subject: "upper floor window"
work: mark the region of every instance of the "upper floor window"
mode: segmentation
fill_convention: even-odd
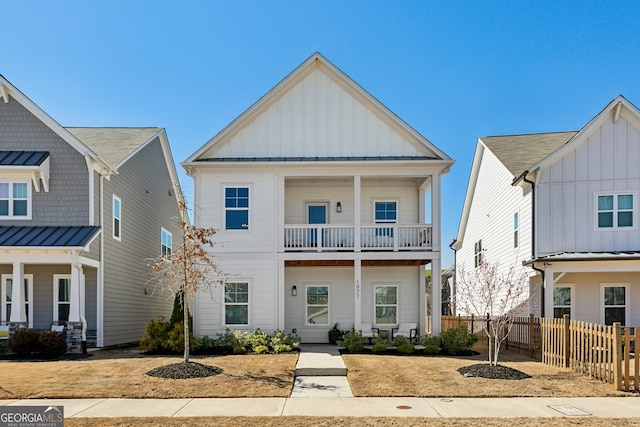
[[[225,187],[225,198],[224,202],[225,212],[225,230],[244,230],[249,228],[249,187]]]
[[[163,227],[161,230],[161,256],[166,257],[167,257],[171,256],[172,250],[172,234],[165,229]]]
[[[121,199],[114,195],[113,198],[113,237],[118,240],[121,240]]]
[[[5,219],[30,219],[31,213],[31,194],[30,187],[28,182],[0,182],[0,218]]]
[[[382,223],[395,224],[397,221],[397,202],[393,201],[375,201],[375,210],[374,215],[375,223]],[[376,236],[382,236],[393,237],[393,227],[384,228],[376,228]]]
[[[475,243],[474,248],[474,267],[477,267],[481,265],[483,260],[482,240],[479,240]]]
[[[617,194],[597,194],[597,220],[598,228],[620,228],[633,227],[634,207],[634,195],[627,193],[621,193]]]
[[[514,248],[517,248],[519,244],[519,213],[515,211],[513,218],[513,239]]]

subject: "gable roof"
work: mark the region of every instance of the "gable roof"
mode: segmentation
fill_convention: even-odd
[[[403,155],[420,155],[450,163],[454,163],[451,159],[423,136],[392,112],[318,52],[316,52],[295,69],[261,98],[188,158],[182,165],[202,161],[210,161],[211,157],[234,158],[238,161],[244,157],[254,160],[261,157],[267,159],[279,157],[287,161],[291,159],[324,157],[317,154],[307,156],[298,154],[293,156],[269,153],[265,155],[236,156],[232,155],[211,156],[211,154],[222,149],[229,139],[240,131],[260,114],[276,103],[281,97],[313,72],[317,70],[350,95],[359,103],[365,106],[392,126],[396,130],[403,135],[407,141],[414,145],[414,153],[399,153]],[[351,154],[349,157],[361,157],[363,153]],[[330,152],[326,157],[331,157]]]
[[[609,116],[613,115],[615,121],[623,109],[628,112],[640,122],[640,110],[620,95],[614,99],[579,131],[515,135],[484,137],[478,139],[466,193],[457,236],[450,246],[457,249],[462,246],[481,162],[485,149],[489,149],[514,177],[512,185],[516,184],[527,175],[556,160],[569,150],[573,149],[586,140],[592,130],[603,123]]]

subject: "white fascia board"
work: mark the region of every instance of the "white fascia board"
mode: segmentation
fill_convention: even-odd
[[[458,231],[454,246],[458,250],[462,247],[464,235],[465,234],[470,212],[470,211],[474,196],[482,158],[486,147],[480,137],[477,142],[477,143],[467,188],[466,192]]]
[[[540,260],[536,262],[537,266],[548,272],[565,273],[584,273],[601,272],[605,273],[616,272],[640,272],[640,260],[605,260],[583,261],[559,261],[557,262]]]

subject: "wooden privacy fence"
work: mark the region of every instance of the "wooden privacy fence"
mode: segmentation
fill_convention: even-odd
[[[540,319],[531,315],[528,317],[514,317],[511,332],[502,345],[503,349],[515,352],[540,360],[541,354],[540,327]],[[478,335],[482,338],[487,337],[483,330],[489,320],[489,316],[448,316],[442,316],[442,332],[463,325],[467,326],[468,330]]]
[[[541,319],[542,343],[542,362],[549,365],[568,368],[604,382],[613,384],[616,390],[633,391],[640,391],[640,359],[636,353],[636,343],[640,328],[624,328],[618,323],[608,326],[572,320],[566,315],[561,319]]]

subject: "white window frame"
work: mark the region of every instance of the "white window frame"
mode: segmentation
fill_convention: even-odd
[[[166,257],[167,257],[167,252],[168,252],[168,257],[170,257],[172,253],[172,233],[165,229],[166,228],[161,227],[161,256]],[[169,237],[168,238],[168,246],[165,242],[165,236]],[[167,249],[164,248],[168,248],[168,251],[167,250]]]
[[[236,233],[234,232],[246,232],[251,230],[252,219],[251,221],[252,190],[251,185],[245,184],[224,184],[222,190],[222,204],[221,202],[222,210],[223,230],[226,232]],[[248,191],[248,207],[226,207],[226,191],[230,188],[246,188]],[[247,222],[246,227],[240,228],[235,228],[231,229],[227,228],[227,211],[244,211],[247,210]]]
[[[479,267],[482,262],[484,258],[484,250],[482,246],[482,239],[478,239],[474,244],[474,266],[475,268]]]
[[[513,248],[515,249],[519,247],[520,227],[520,222],[519,211],[515,211],[513,215]]]
[[[32,191],[31,184],[28,180],[22,179],[0,179],[0,184],[8,184],[8,198],[1,198],[0,200],[8,200],[8,215],[0,215],[1,220],[32,220]],[[26,200],[24,199],[14,197],[14,184],[25,184],[27,189],[27,194],[26,198],[27,206],[27,210],[26,215],[17,216],[13,214],[14,203],[13,202],[17,200]]]
[[[331,287],[329,283],[305,283],[304,304],[304,314],[303,312],[305,326],[310,327],[320,327],[325,328],[329,325],[331,325],[332,318],[331,315]],[[317,307],[321,307],[326,305],[324,304],[308,304],[308,289],[311,287],[327,287],[327,324],[309,323],[309,319],[308,310],[310,306]]]
[[[389,326],[394,326],[399,324],[399,314],[400,286],[398,283],[373,283],[373,320],[374,326],[379,327],[383,327],[389,328]],[[376,304],[376,289],[379,287],[392,287],[396,288],[396,304]],[[378,306],[385,307],[395,307],[395,323],[377,323],[377,316],[376,311]]]
[[[113,194],[112,203],[112,235],[115,240],[121,241],[122,237],[122,204],[121,199],[117,196]],[[116,216],[115,206],[117,200],[118,206],[118,213]],[[118,234],[116,234],[116,228],[118,229]],[[118,228],[116,225],[116,220],[118,224]]]
[[[59,321],[59,308],[60,304],[66,304],[70,306],[70,302],[63,302],[59,301],[59,283],[60,279],[67,279],[69,282],[69,298],[71,299],[71,274],[54,274],[53,277],[53,321],[55,322]]]
[[[569,308],[569,314],[571,319],[575,319],[574,310],[575,303],[574,298],[575,300],[574,284],[570,283],[558,283],[554,285],[553,306],[553,313],[552,317],[556,318],[555,317],[555,308]],[[555,305],[555,288],[570,288],[570,306],[562,305]]]
[[[637,196],[635,191],[604,191],[594,193],[594,229],[597,231],[626,230],[634,230],[638,228],[637,222]],[[618,208],[618,196],[622,196],[625,195],[630,195],[633,199],[633,204],[631,212],[632,214],[632,226],[618,226],[618,213],[621,212]],[[601,196],[613,196],[613,207],[611,211],[602,211],[605,212],[611,212],[613,219],[612,227],[599,227],[599,213],[601,212],[599,209],[598,198]],[[623,212],[627,212],[626,208]]]
[[[232,328],[245,328],[251,325],[251,282],[248,280],[234,280],[234,281],[226,281],[222,287],[222,298],[223,304],[222,321],[223,325],[228,326]],[[226,302],[225,294],[226,292],[226,286],[232,284],[247,284],[247,302]],[[243,324],[231,323],[227,324],[226,319],[226,312],[227,306],[247,306],[247,323]]]
[[[373,201],[373,222],[376,224],[397,224],[399,216],[399,201],[392,199],[377,199]],[[396,220],[390,220],[386,219],[384,220],[376,220],[376,203],[394,203],[396,208]]]
[[[625,307],[625,325],[628,326],[630,325],[630,312],[631,314],[630,305],[631,298],[630,291],[630,287],[629,283],[601,283],[600,296],[600,318],[601,324],[605,325],[605,307]],[[605,306],[605,287],[625,287],[625,306],[615,305]]]
[[[1,282],[0,289],[1,287],[0,298],[1,303],[0,316],[0,320],[9,322],[11,313],[7,313],[6,307],[7,301],[6,299],[7,295],[6,283],[7,279],[13,279],[13,274],[1,274]],[[27,306],[27,310],[28,324],[29,328],[33,328],[33,274],[23,274],[23,280],[27,280],[27,289],[28,295],[24,296],[28,298],[26,302]]]

